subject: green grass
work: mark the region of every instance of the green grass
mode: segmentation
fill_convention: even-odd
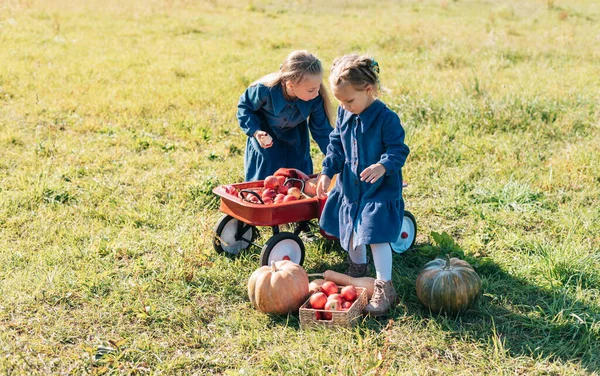
[[[600,7],[592,1],[377,1],[373,10],[363,1],[193,1],[185,0],[121,1],[9,0],[0,3],[0,373],[7,374],[277,374],[395,375],[400,374],[599,374],[600,362],[600,83]],[[220,216],[213,186],[242,181],[245,138],[235,120],[237,99],[249,82],[276,69],[290,50],[304,48],[315,52],[328,67],[336,56],[352,52],[371,53],[380,62],[382,83],[391,90],[382,99],[401,116],[412,152],[405,168],[407,208],[417,217],[419,233],[414,251],[394,258],[394,283],[403,299],[388,319],[365,319],[353,330],[300,330],[297,316],[267,316],[250,308],[245,281],[258,266],[260,249],[252,248],[233,260],[212,251],[213,227]],[[485,293],[475,309],[459,318],[431,316],[416,299],[415,279],[422,265],[449,248],[473,264],[483,280]],[[337,245],[321,240],[307,244],[306,269],[312,273],[331,268],[342,271],[345,255]],[[452,245],[435,242],[430,233],[449,233]],[[261,244],[267,241],[269,229],[262,229]],[[313,147],[316,166],[323,159]]]

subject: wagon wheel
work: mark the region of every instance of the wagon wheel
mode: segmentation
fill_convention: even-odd
[[[391,243],[391,246],[394,252],[399,253],[403,253],[409,249],[414,245],[416,239],[417,229],[417,224],[414,216],[409,211],[405,211],[400,234],[399,239],[395,242]]]
[[[305,255],[305,248],[301,239],[295,234],[288,232],[281,232],[274,235],[267,241],[262,250],[261,255],[261,265],[270,265],[271,261],[289,260],[300,265],[303,263]]]
[[[258,230],[253,226],[247,224],[229,215],[225,215],[219,219],[214,229],[215,235],[213,239],[213,247],[217,253],[224,253],[231,256],[235,256],[241,251],[249,247],[258,235]]]

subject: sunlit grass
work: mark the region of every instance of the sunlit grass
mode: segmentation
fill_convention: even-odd
[[[11,374],[101,373],[232,374],[359,374],[597,374],[599,366],[600,310],[600,162],[600,96],[598,76],[600,56],[600,8],[591,1],[512,1],[490,2],[438,1],[379,1],[374,8],[359,1],[197,1],[176,0],[79,2],[8,0],[0,3],[0,372]],[[213,253],[213,228],[220,215],[212,187],[242,180],[245,138],[234,119],[237,101],[247,84],[276,69],[289,50],[310,49],[328,66],[336,56],[351,52],[370,53],[380,62],[382,83],[391,91],[381,98],[401,116],[412,153],[405,167],[407,208],[416,216],[419,228],[416,250],[394,258],[394,282],[402,299],[388,320],[365,319],[353,330],[300,330],[297,316],[277,317],[254,312],[247,299],[246,280],[259,263],[259,249],[251,248],[235,260]],[[476,309],[460,318],[430,316],[415,297],[414,282],[421,267],[444,248],[432,240],[430,232],[450,233],[459,255],[473,264],[482,278],[485,292]],[[342,269],[345,255],[335,243],[319,240],[307,244],[306,270]],[[264,245],[271,233],[266,227],[257,241]],[[314,148],[316,166],[323,159]]]

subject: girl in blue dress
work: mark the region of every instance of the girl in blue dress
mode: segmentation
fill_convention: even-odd
[[[404,202],[402,196],[402,168],[409,153],[409,147],[404,143],[405,133],[398,116],[377,98],[379,91],[379,66],[372,58],[353,54],[336,59],[331,69],[330,80],[332,92],[341,105],[338,110],[336,127],[330,136],[330,142],[317,185],[317,196],[323,198],[333,176],[339,173],[335,186],[329,193],[320,220],[320,225],[323,230],[339,238],[343,248],[349,252],[350,266],[346,274],[357,278],[367,274],[366,244],[370,245],[376,272],[374,294],[363,312],[373,316],[387,315],[398,298],[392,283],[392,250],[390,244],[398,239],[401,230],[404,211]]]
[[[322,81],[323,69],[320,60],[308,51],[298,50],[289,54],[278,72],[263,77],[249,87],[239,99],[237,117],[241,128],[248,137],[245,153],[244,165],[246,181],[262,180],[282,167],[299,169],[307,174],[313,174],[313,165],[310,155],[310,146],[309,131],[321,151],[325,154],[332,129],[329,119],[331,103]]]

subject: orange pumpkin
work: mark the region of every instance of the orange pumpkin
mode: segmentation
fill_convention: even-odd
[[[285,260],[280,261],[273,261],[270,266],[263,266],[253,272],[248,281],[248,294],[251,302],[254,308],[264,313],[283,314],[297,312],[299,308],[308,297],[309,293],[308,287],[309,283],[308,276],[305,270],[299,265],[291,261]]]

